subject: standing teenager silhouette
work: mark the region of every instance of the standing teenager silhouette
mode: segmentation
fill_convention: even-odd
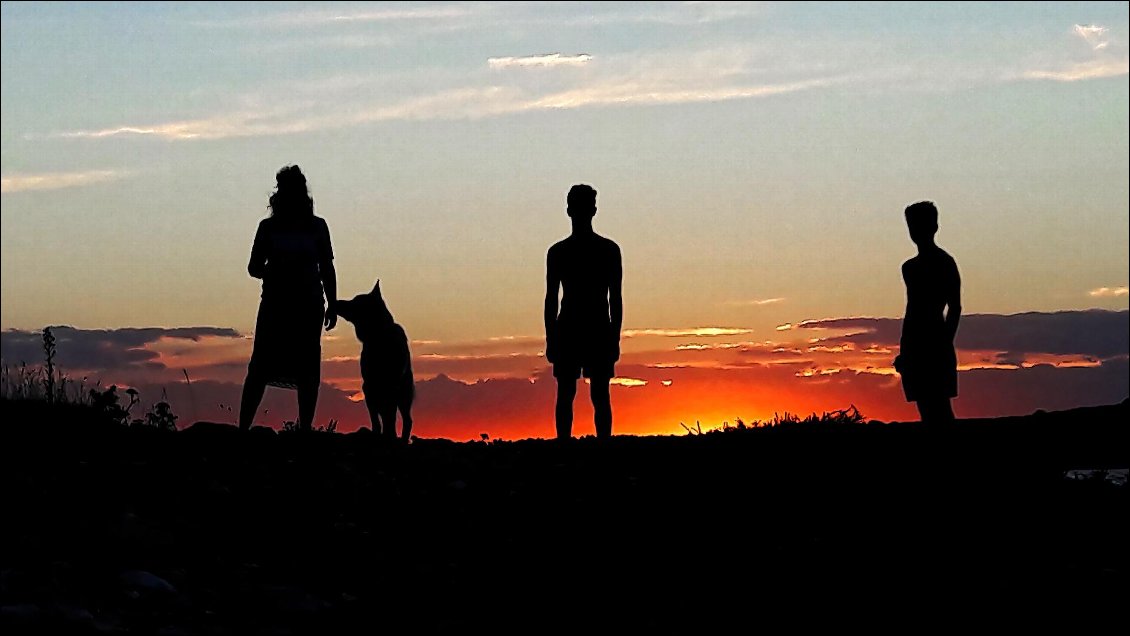
[[[911,239],[918,247],[918,255],[905,262],[902,267],[902,275],[906,286],[907,304],[900,343],[900,352],[895,361],[895,368],[900,373],[906,400],[916,402],[923,423],[951,422],[955,419],[950,400],[957,396],[957,362],[954,342],[961,315],[961,286],[959,273],[954,259],[934,242],[938,227],[938,212],[933,202],[923,201],[908,206],[904,211]]]
[[[557,386],[555,417],[558,440],[571,438],[574,402],[577,381],[582,375],[589,379],[597,438],[611,437],[612,423],[609,383],[614,374],[614,366],[620,355],[619,344],[623,313],[622,292],[622,265],[620,249],[614,242],[595,233],[591,222],[596,212],[596,191],[588,185],[581,184],[572,186],[567,196],[567,212],[572,224],[572,234],[552,246],[547,253],[547,288],[544,307],[544,320],[546,335],[546,358],[552,364]],[[559,289],[561,296],[559,312]]]
[[[320,383],[321,329],[332,330],[336,324],[337,287],[330,236],[326,221],[314,215],[314,203],[308,192],[306,180],[298,166],[292,165],[280,169],[276,176],[277,188],[269,200],[270,216],[260,222],[255,236],[248,267],[250,276],[262,279],[262,293],[254,334],[254,346],[243,388],[239,420],[240,428],[246,430],[251,426],[267,385],[297,389],[300,430],[310,430],[314,418]]]

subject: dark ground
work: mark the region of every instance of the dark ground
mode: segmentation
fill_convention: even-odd
[[[0,433],[2,633],[325,634],[417,631],[634,632],[803,631],[818,625],[849,631],[885,626],[911,633],[945,625],[963,632],[1003,626],[1066,624],[1076,634],[1103,623],[1123,632],[1130,589],[1130,488],[1098,479],[1067,479],[1065,470],[1130,467],[1128,404],[1014,418],[962,421],[947,430],[928,431],[918,424],[802,425],[685,437],[582,439],[563,447],[553,442],[469,443],[421,440],[409,448],[379,447],[370,434],[276,434],[261,428],[243,436],[230,426],[201,424],[177,433],[83,422],[85,411],[6,401]]]

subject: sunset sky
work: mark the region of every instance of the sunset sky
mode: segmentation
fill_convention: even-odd
[[[624,262],[625,338],[613,398],[617,433],[679,433],[681,425],[857,406],[870,418],[913,418],[891,369],[905,297],[898,266],[915,253],[901,217],[907,203],[930,198],[940,209],[939,241],[961,268],[966,318],[960,333],[960,416],[986,416],[1118,401],[1130,394],[1128,296],[1130,277],[1130,103],[1127,3],[943,4],[612,3],[350,4],[319,3],[55,4],[4,2],[0,11],[1,326],[4,363],[39,362],[38,329],[60,324],[59,362],[72,377],[137,386],[149,400],[167,391],[182,419],[234,420],[258,303],[259,282],[245,273],[251,241],[280,167],[296,162],[308,177],[317,212],[330,225],[342,298],[369,290],[378,277],[392,312],[410,335],[419,392],[416,433],[431,438],[551,436],[553,382],[544,359],[541,318],[546,249],[569,232],[564,196],[573,183],[590,183],[599,191],[595,230],[620,244]],[[347,431],[365,424],[353,327],[344,322],[323,339],[323,391],[317,423],[336,418]],[[260,422],[273,425],[294,417],[294,394],[271,390]],[[582,391],[576,433],[592,433]]]

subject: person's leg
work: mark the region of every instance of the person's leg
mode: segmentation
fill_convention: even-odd
[[[249,430],[253,423],[254,417],[262,400],[267,384],[256,374],[249,372],[243,385],[239,418],[239,430]]]
[[[308,332],[310,340],[303,342],[295,353],[301,352],[300,367],[303,371],[299,373],[297,386],[299,413],[299,430],[310,431],[314,422],[320,387],[321,348],[320,341],[325,310],[320,301],[310,312]]]
[[[300,384],[297,389],[299,410],[299,429],[306,431],[311,430],[315,415],[318,397],[320,382]]]
[[[609,379],[590,378],[590,394],[594,410],[594,416],[597,438],[606,438],[612,435],[612,413],[610,401]]]
[[[389,402],[381,405],[380,411],[380,415],[382,423],[382,437],[388,441],[396,441],[396,420],[397,406],[394,401],[389,400]]]
[[[576,392],[576,378],[557,377],[557,396],[555,408],[557,439],[571,439],[571,430],[573,418],[573,403]]]
[[[916,400],[915,404],[919,413],[920,422],[927,423],[932,419],[932,414],[929,401],[925,400]]]
[[[954,422],[955,418],[950,398],[942,398],[938,400],[936,411],[938,421],[944,423],[950,423]]]
[[[920,400],[916,403],[920,414],[920,419],[923,423],[930,424],[942,424],[953,422],[955,418],[952,409],[951,403],[949,398],[936,398]]]

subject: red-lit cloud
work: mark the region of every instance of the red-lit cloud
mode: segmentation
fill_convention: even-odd
[[[617,433],[681,433],[680,423],[715,426],[724,421],[766,419],[783,412],[805,414],[856,405],[866,416],[885,420],[914,418],[914,406],[905,402],[891,362],[897,353],[901,320],[860,317],[800,321],[772,333],[774,340],[750,340],[750,328],[631,328],[611,389]],[[1090,311],[963,316],[958,339],[960,395],[954,406],[960,417],[992,416],[1120,401],[1127,397],[1130,311]],[[485,432],[495,439],[552,435],[555,383],[542,352],[544,341],[540,336],[509,336],[470,342],[417,341],[412,344],[417,385],[415,433],[425,437],[474,438]],[[252,340],[228,328],[88,330],[56,328],[59,366],[73,378],[87,376],[140,389],[144,405],[166,394],[184,423],[194,420],[234,421]],[[318,422],[337,420],[339,430],[349,431],[369,424],[360,393],[359,344],[340,334],[325,343]],[[37,332],[7,331],[0,334],[4,364],[35,363],[42,355],[42,340]],[[275,426],[295,417],[294,393],[270,389],[257,420]],[[592,433],[592,413],[585,384],[580,385],[576,402],[575,433]]]

